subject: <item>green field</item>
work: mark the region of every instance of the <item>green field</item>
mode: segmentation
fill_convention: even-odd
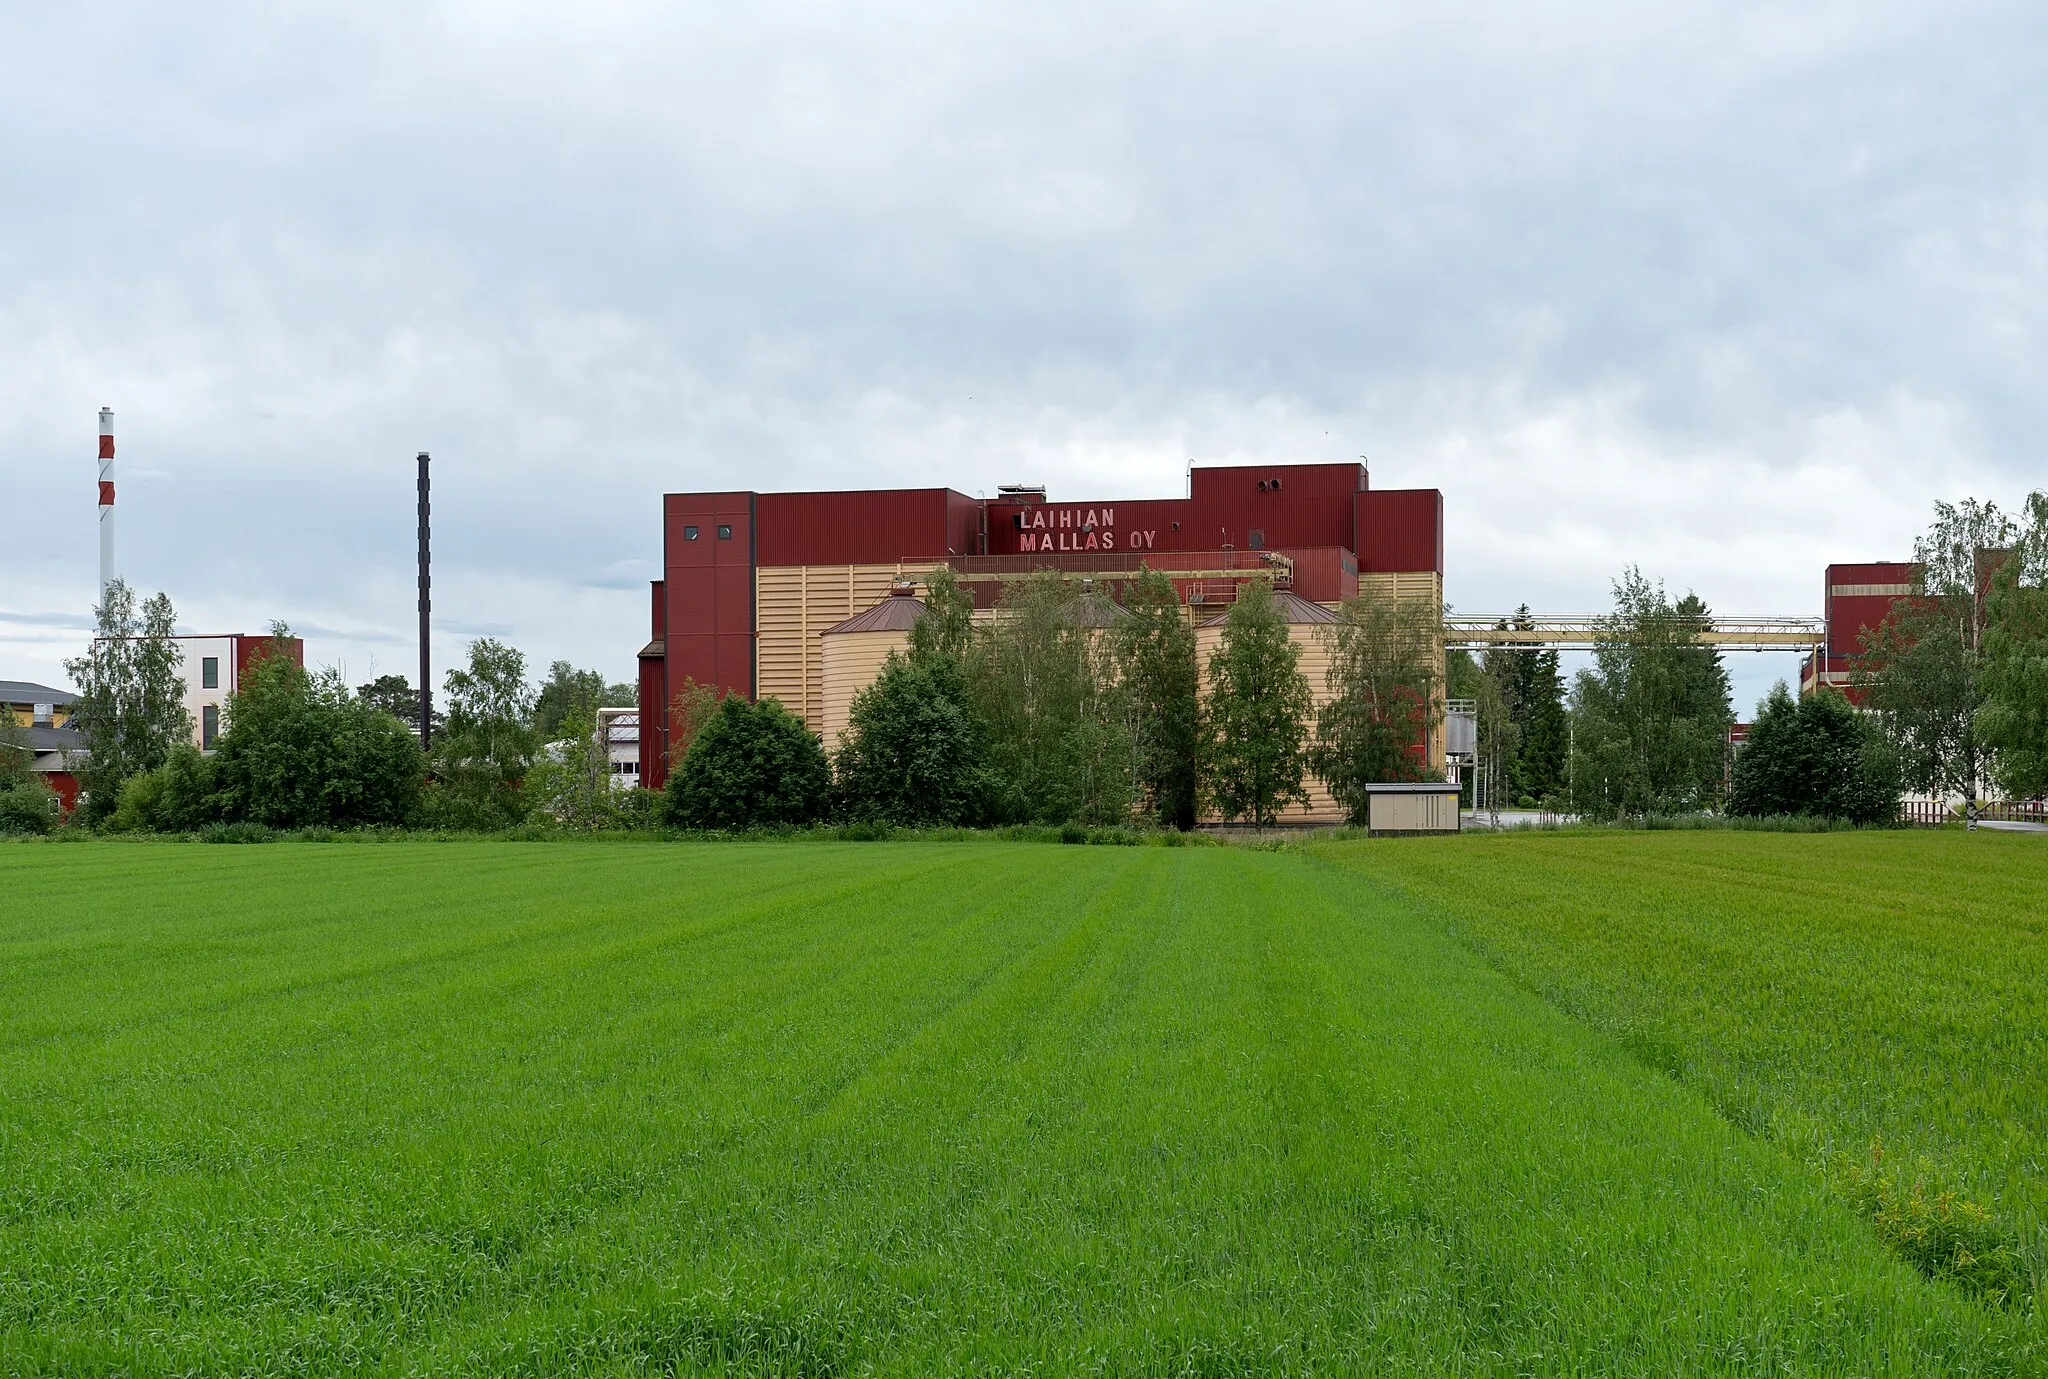
[[[0,847],[0,1374],[518,1374],[2041,1373],[2041,1328],[2031,1303],[1996,1307],[1914,1270],[1830,1186],[1822,1160],[1879,1134],[1933,1158],[2040,1254],[2044,897],[2048,858],[2033,838],[1659,834],[1342,844],[1278,851],[975,844],[43,844]]]

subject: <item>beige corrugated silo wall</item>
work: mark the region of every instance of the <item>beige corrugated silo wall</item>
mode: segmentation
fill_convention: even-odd
[[[1440,573],[1433,571],[1411,572],[1367,572],[1359,574],[1359,595],[1372,600],[1424,601],[1429,607],[1440,610],[1443,606],[1443,579]],[[1446,766],[1446,743],[1442,723],[1446,708],[1444,690],[1447,666],[1444,646],[1439,639],[1435,649],[1435,677],[1438,688],[1435,708],[1439,727],[1430,735],[1428,762],[1433,772],[1441,774]],[[1338,612],[1342,606],[1337,603],[1324,603],[1324,607]]]
[[[890,652],[907,651],[909,636],[907,629],[832,634],[821,637],[820,716],[818,727],[828,752],[837,752],[840,735],[847,726],[854,697],[877,678]]]
[[[1288,625],[1289,640],[1300,649],[1298,668],[1308,682],[1314,709],[1318,709],[1331,698],[1326,680],[1331,657],[1326,638],[1322,633],[1330,624],[1297,623]],[[1280,822],[1332,824],[1345,822],[1344,810],[1332,797],[1323,782],[1311,772],[1303,776],[1308,805],[1293,804],[1280,815]],[[1205,698],[1211,688],[1209,665],[1222,640],[1222,626],[1204,626],[1196,629],[1198,665],[1202,676]],[[1312,714],[1308,727],[1308,740],[1313,741],[1314,721]],[[1205,822],[1221,821],[1214,815],[1206,817]]]
[[[941,562],[907,561],[883,564],[825,565],[762,567],[756,571],[756,671],[758,695],[777,698],[791,712],[799,715],[813,731],[824,733],[823,674],[821,635],[826,629],[876,605],[889,596],[892,586],[936,568]],[[824,735],[829,748],[835,739]]]

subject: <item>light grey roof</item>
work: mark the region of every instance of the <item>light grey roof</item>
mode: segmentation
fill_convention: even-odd
[[[1367,783],[1364,787],[1369,794],[1401,794],[1408,793],[1453,794],[1459,793],[1461,787],[1456,783],[1440,781],[1418,782],[1379,782]]]
[[[31,682],[0,680],[0,703],[22,704],[49,703],[61,706],[67,706],[75,702],[78,696],[73,692]]]

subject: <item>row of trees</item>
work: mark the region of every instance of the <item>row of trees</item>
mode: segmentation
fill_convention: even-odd
[[[1883,727],[1905,787],[1930,794],[1976,797],[1989,785],[2013,800],[2048,795],[2048,494],[2030,493],[2020,518],[2012,518],[1990,503],[1937,504],[1935,522],[1914,547],[1918,573],[1911,596],[1894,601],[1889,617],[1865,630],[1855,684]]]
[[[1443,691],[1479,702],[1480,756],[1505,800],[1612,818],[1725,807],[1737,813],[1809,812],[1872,821],[1890,817],[1901,788],[1974,795],[1990,780],[2014,798],[2048,794],[2048,498],[2035,493],[2017,521],[1988,504],[1943,505],[1917,549],[1919,583],[1865,639],[1855,679],[1869,714],[1826,694],[1795,702],[1782,686],[1760,706],[1747,747],[1729,763],[1730,681],[1717,651],[1697,640],[1713,615],[1695,595],[1674,599],[1634,568],[1618,579],[1592,663],[1566,684],[1555,650],[1453,654],[1439,686],[1440,609],[1355,599],[1320,629],[1331,667],[1317,694],[1269,587],[1247,583],[1206,665],[1170,579],[1144,570],[1114,603],[1088,585],[1046,570],[1006,586],[997,619],[977,625],[969,597],[947,571],[933,573],[908,645],[854,701],[849,729],[830,751],[777,703],[748,704],[687,686],[674,708],[671,784],[658,809],[676,825],[728,828],[836,817],[907,824],[1120,823],[1137,818],[1184,829],[1203,813],[1266,825],[1305,796],[1311,773],[1358,819],[1371,782],[1421,778]],[[82,691],[72,719],[91,743],[81,774],[89,820],[150,829],[244,820],[276,826],[393,824],[499,829],[535,814],[590,827],[632,821],[646,797],[613,789],[597,708],[635,700],[633,688],[558,661],[535,687],[518,650],[484,638],[446,681],[428,755],[417,747],[418,698],[401,675],[349,689],[335,671],[305,672],[287,655],[260,657],[229,704],[216,753],[191,748],[167,597],[140,601],[117,581],[105,596],[93,650],[66,666]],[[22,752],[0,740],[0,813],[48,815]]]
[[[1476,753],[1494,798],[1474,801],[1483,806],[1546,806],[1587,816],[1609,818],[1690,812],[1720,806],[1726,790],[1727,737],[1734,720],[1728,676],[1718,652],[1697,640],[1713,619],[1709,608],[1693,593],[1675,600],[1633,566],[1613,584],[1613,607],[1600,621],[1593,664],[1579,671],[1567,690],[1556,650],[1491,649],[1481,659],[1454,653],[1448,669],[1452,696],[1475,701],[1479,732]],[[1534,630],[1527,605],[1499,626]]]
[[[558,660],[538,688],[528,682],[523,654],[490,638],[471,643],[465,665],[447,674],[427,753],[418,743],[418,697],[403,676],[383,676],[352,690],[337,670],[307,671],[291,653],[289,629],[279,623],[227,702],[215,750],[204,754],[192,745],[192,724],[184,706],[173,606],[162,593],[140,603],[124,582],[114,581],[97,609],[97,637],[86,655],[65,665],[81,692],[70,719],[86,743],[80,775],[85,822],[134,829],[187,830],[211,824],[246,822],[275,827],[390,825],[494,829],[520,823],[539,809],[561,818],[604,823],[633,808],[610,784],[607,755],[595,732],[597,709],[634,699],[634,689]],[[26,754],[0,750],[0,790],[15,794]]]
[[[1721,658],[1696,635],[1711,624],[1711,611],[1692,594],[1675,601],[1632,568],[1618,582],[1593,663],[1566,686],[1555,652],[1489,651],[1483,658],[1451,657],[1450,694],[1477,701],[1481,732],[1478,753],[1506,803],[1545,804],[1598,818],[1723,808],[1738,814],[1809,813],[1871,823],[1894,818],[1901,791],[1975,798],[1993,789],[2014,800],[2048,795],[2048,495],[2033,493],[2016,519],[1985,502],[1940,503],[1928,532],[1916,541],[1914,585],[1876,626],[1863,628],[1851,680],[1864,712],[1828,690],[1795,701],[1782,684],[1759,706],[1747,741],[1730,763],[1726,742],[1734,717]],[[1513,621],[1530,628],[1526,606]]]
[[[1354,600],[1324,630],[1331,659],[1320,712],[1284,615],[1267,583],[1250,581],[1229,611],[1206,667],[1173,584],[1161,572],[1144,570],[1126,586],[1120,606],[1085,584],[1047,570],[1005,586],[996,618],[977,626],[969,594],[944,570],[928,576],[924,612],[910,631],[907,652],[892,656],[852,704],[848,728],[831,754],[778,704],[721,704],[702,725],[703,693],[693,688],[680,697],[672,741],[686,745],[675,764],[664,809],[680,825],[725,828],[836,817],[910,825],[1146,822],[1187,829],[1205,808],[1226,819],[1268,824],[1306,794],[1311,771],[1353,815],[1362,818],[1368,782],[1421,778],[1424,737],[1440,719],[1437,656],[1440,609]]]

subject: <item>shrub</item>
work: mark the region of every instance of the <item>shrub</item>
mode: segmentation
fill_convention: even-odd
[[[157,770],[137,773],[120,784],[116,808],[108,818],[106,827],[115,832],[153,831],[158,829],[165,783],[163,771]]]
[[[269,654],[255,660],[228,706],[228,722],[212,762],[211,805],[203,811],[225,821],[244,820],[274,828],[410,823],[419,815],[424,762],[418,743],[406,725],[382,709],[353,695],[335,671],[311,676],[285,654]],[[164,807],[179,798],[184,809],[199,809],[189,797],[167,788]],[[188,788],[196,791],[204,780],[188,760]],[[191,827],[199,821],[193,818],[176,826]]]
[[[830,801],[831,775],[821,744],[802,722],[771,697],[752,704],[738,696],[728,696],[700,730],[666,788],[663,817],[671,825],[688,828],[730,830],[813,823],[825,815]]]
[[[216,793],[217,777],[215,761],[188,743],[173,747],[165,763],[155,770],[134,776],[124,782],[109,824],[115,831],[193,831],[220,819],[221,807]]]
[[[1794,701],[1782,681],[1762,703],[1746,743],[1736,757],[1728,809],[1732,815],[1756,817],[1778,815],[1839,819],[1861,824],[1890,823],[1897,815],[1898,777],[1876,729],[1835,692],[1823,692]]]
[[[198,832],[201,842],[215,844],[254,844],[275,842],[279,836],[275,831],[259,823],[242,821],[209,824]]]
[[[59,818],[59,799],[46,783],[27,773],[0,781],[0,833],[44,834],[48,832]]]
[[[875,681],[856,695],[835,764],[840,811],[850,819],[912,826],[977,824],[989,821],[997,791],[987,766],[984,733],[967,705],[964,686],[951,666],[927,663],[892,655]]]

